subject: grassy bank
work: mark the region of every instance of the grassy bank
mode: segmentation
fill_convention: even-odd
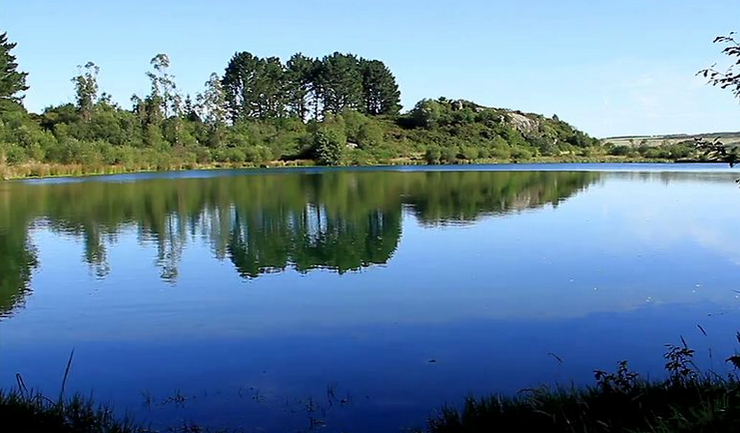
[[[14,165],[0,164],[0,180],[87,176],[166,171],[226,169],[304,167],[317,165],[313,160],[295,160],[291,161],[272,161],[258,164],[250,163],[170,163],[162,165],[156,164],[105,165],[99,164],[65,164],[30,162]],[[665,159],[653,159],[634,157],[604,155],[599,157],[568,156],[558,157],[537,157],[524,160],[496,159],[456,160],[454,165],[495,164],[524,163],[673,163],[677,161]],[[412,165],[428,165],[421,156],[385,159],[376,159],[355,161],[347,166],[389,166]]]
[[[240,163],[174,163],[162,165],[142,164],[118,165],[98,165],[40,163],[32,162],[16,165],[0,165],[0,180],[28,179],[39,178],[70,177],[134,173],[193,170],[232,169],[268,167],[300,167],[316,165],[312,160],[296,160],[294,161],[276,161],[262,164]]]

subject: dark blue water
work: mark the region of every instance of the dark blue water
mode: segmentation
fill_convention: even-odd
[[[192,422],[211,427],[242,427],[247,431],[376,432],[421,427],[434,409],[472,393],[511,392],[542,384],[591,383],[594,369],[611,369],[623,358],[644,375],[662,377],[665,345],[685,338],[702,366],[725,372],[725,359],[739,348],[734,335],[740,328],[740,194],[733,171],[718,165],[517,165],[331,170],[326,169],[186,172],[1,183],[0,188],[0,386],[13,387],[18,372],[29,385],[56,396],[70,351],[75,350],[67,392],[87,392],[158,428]]]

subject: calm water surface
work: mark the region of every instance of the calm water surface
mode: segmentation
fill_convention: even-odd
[[[517,165],[417,169],[388,169],[192,172],[0,183],[0,387],[14,387],[16,372],[31,386],[56,396],[70,350],[76,350],[68,390],[89,393],[158,427],[193,422],[214,427],[243,427],[245,431],[377,432],[422,426],[433,409],[472,393],[511,392],[543,383],[590,383],[594,368],[611,369],[621,359],[654,378],[662,375],[664,345],[684,339],[697,350],[700,364],[722,370],[725,358],[738,348],[733,334],[740,328],[740,192],[733,180],[739,175],[723,166],[699,165]]]

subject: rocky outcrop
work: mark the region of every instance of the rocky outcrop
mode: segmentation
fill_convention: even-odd
[[[508,120],[512,126],[520,132],[524,134],[529,134],[537,131],[539,127],[538,121],[528,117],[521,113],[512,111],[507,113]]]

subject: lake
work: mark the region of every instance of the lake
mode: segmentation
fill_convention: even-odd
[[[740,348],[734,336],[740,328],[740,190],[734,181],[739,174],[723,165],[582,164],[341,169],[197,171],[0,183],[0,387],[14,387],[19,372],[27,385],[56,397],[71,350],[74,355],[66,392],[84,392],[156,427],[190,424],[260,431],[378,432],[423,427],[429,414],[446,403],[458,404],[467,394],[508,393],[543,384],[592,384],[593,369],[613,370],[623,358],[644,375],[663,377],[665,344],[680,344],[681,336],[697,353],[697,364],[723,372],[726,358]]]

